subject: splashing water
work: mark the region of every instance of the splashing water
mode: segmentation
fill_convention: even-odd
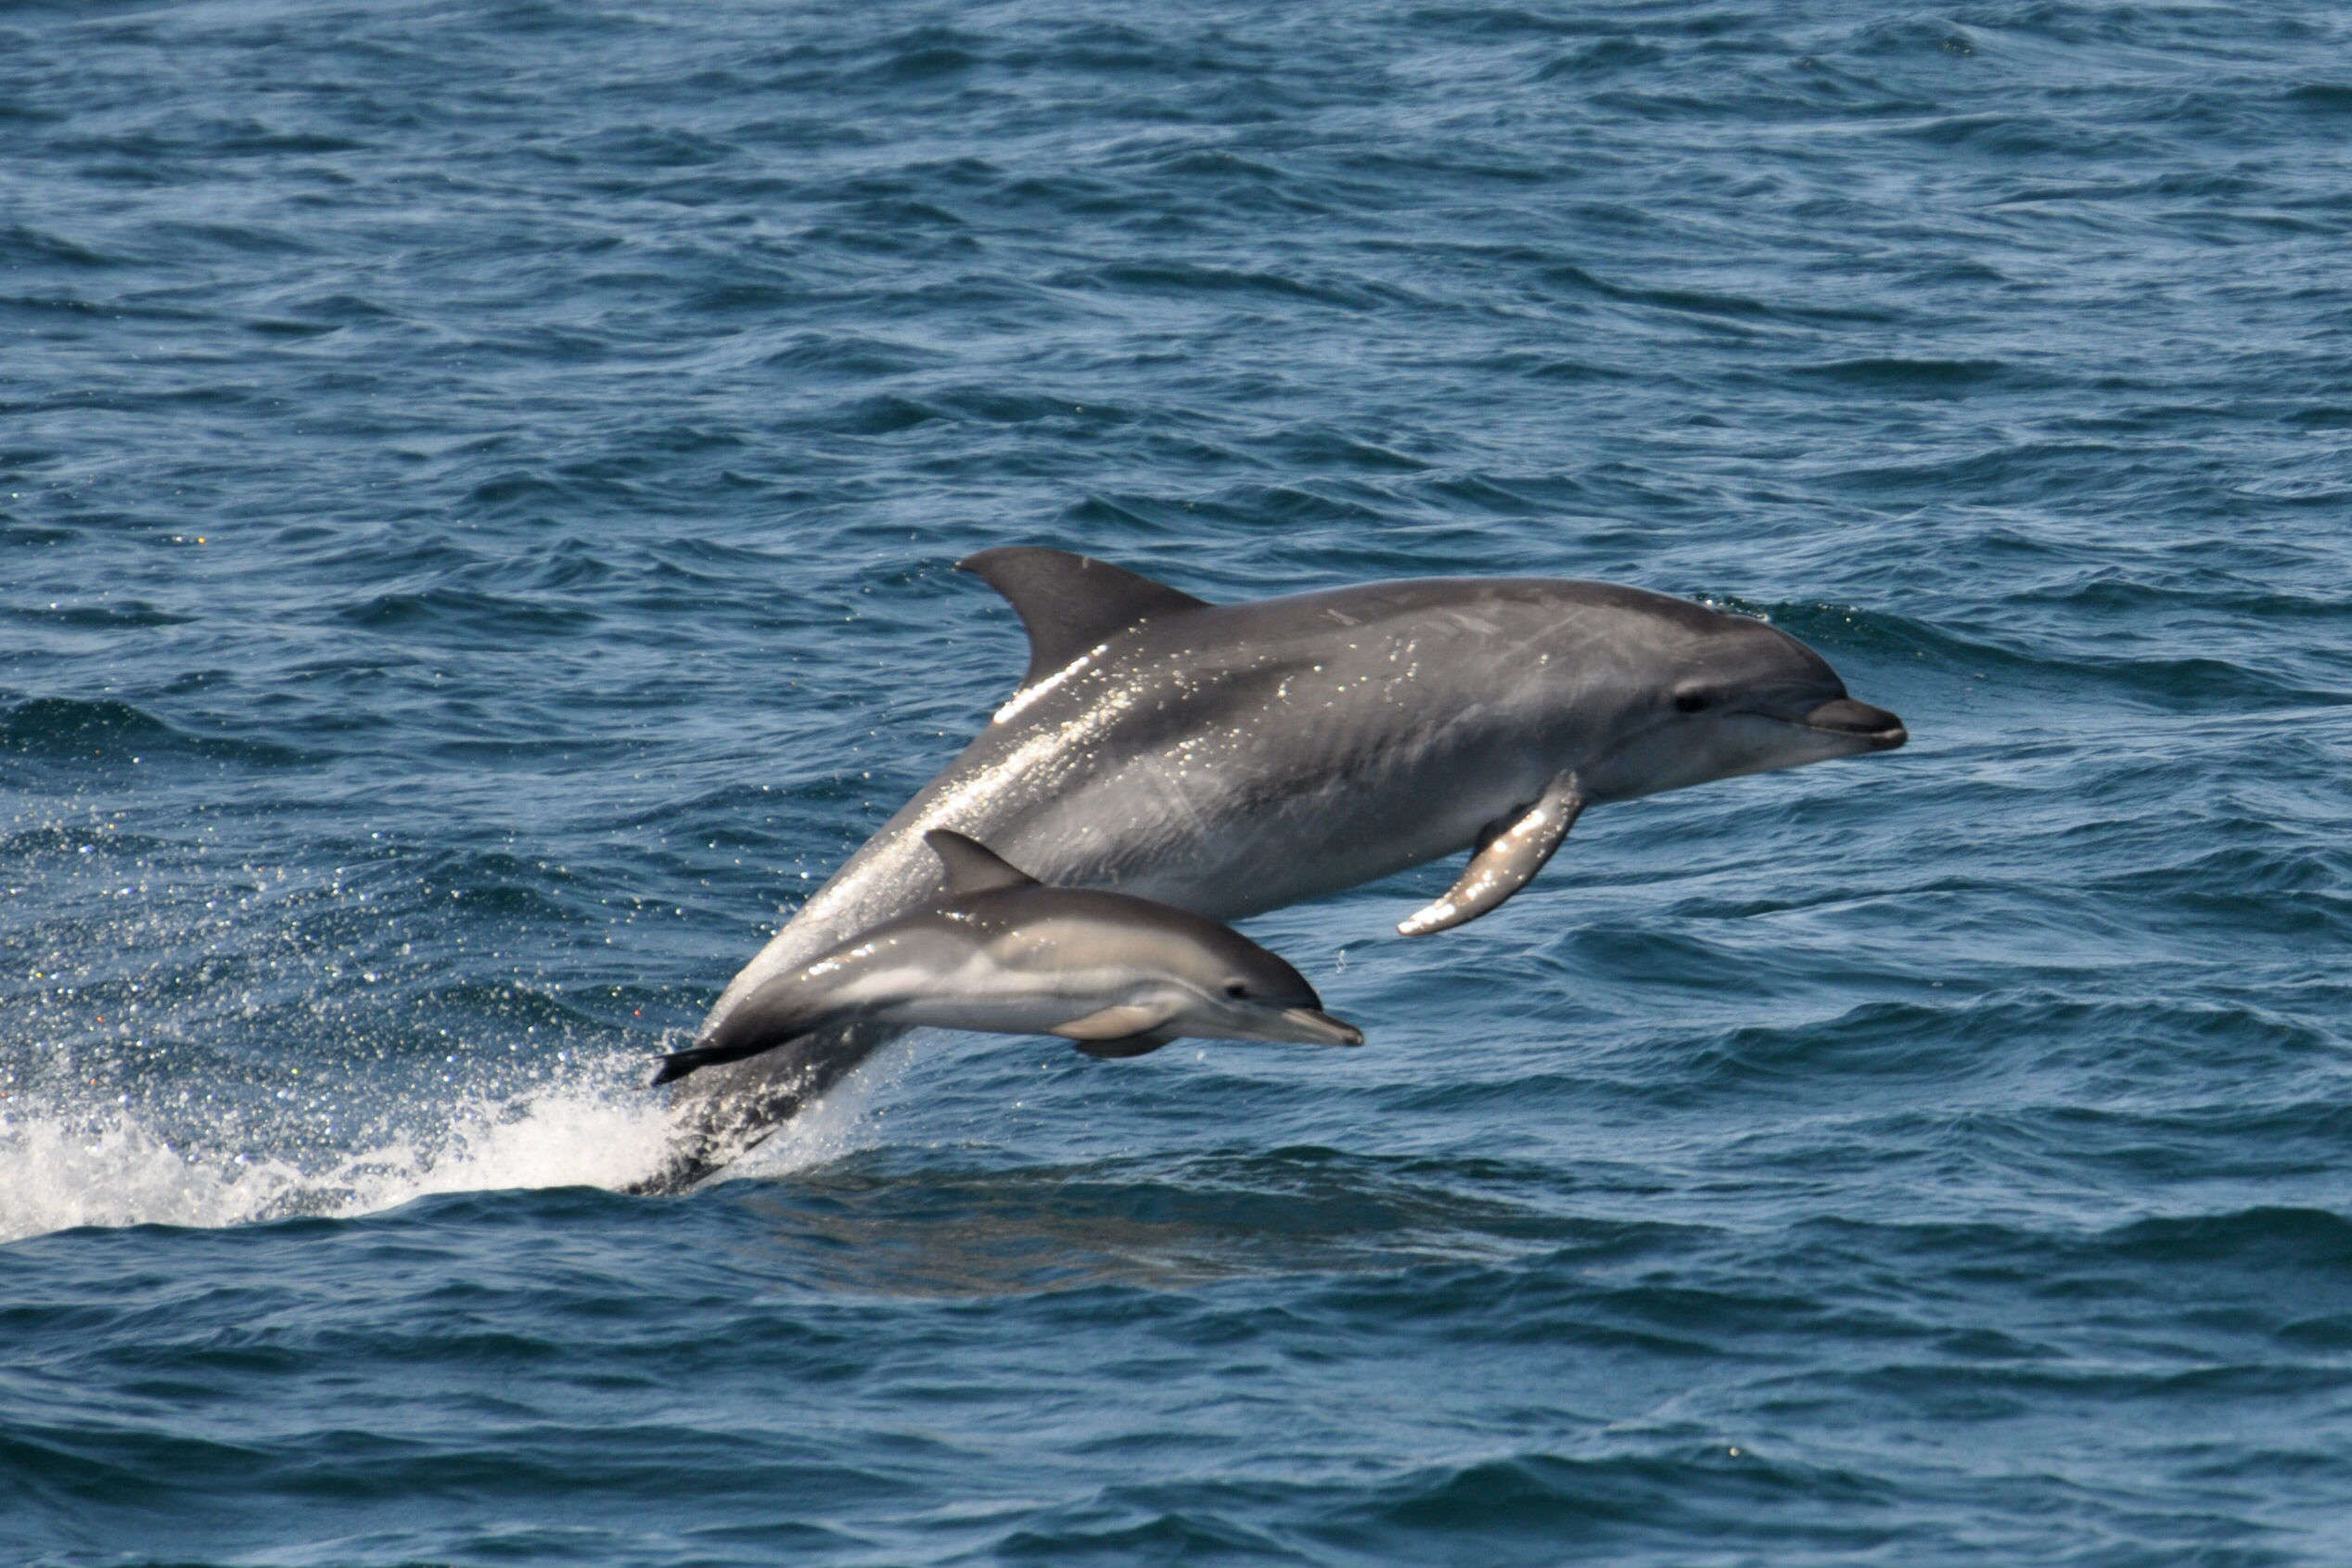
[[[576,1077],[514,1092],[467,1092],[439,1112],[411,1106],[408,1129],[352,1149],[258,1152],[201,1136],[173,1135],[155,1115],[121,1103],[75,1104],[61,1095],[24,1095],[0,1107],[0,1243],[80,1227],[226,1227],[300,1216],[342,1217],[384,1211],[425,1195],[455,1192],[587,1186],[623,1190],[658,1168],[671,1130],[663,1099],[643,1090],[644,1055],[620,1052],[573,1061]],[[723,1179],[777,1177],[829,1162],[874,1141],[877,1096],[886,1099],[914,1057],[914,1043],[902,1040],[725,1172]]]
[[[173,1136],[140,1109],[20,1099],[0,1111],[0,1242],[82,1226],[164,1225],[218,1227],[300,1216],[344,1217],[389,1209],[422,1195],[462,1191],[585,1185],[620,1187],[650,1172],[658,1161],[667,1126],[659,1103],[633,1086],[642,1064],[633,1053],[582,1064],[581,1078],[511,1095],[470,1094],[439,1113],[414,1111],[412,1130],[366,1147],[301,1155],[245,1150]]]

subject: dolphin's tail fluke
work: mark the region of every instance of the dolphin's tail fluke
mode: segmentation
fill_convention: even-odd
[[[658,1058],[658,1067],[647,1087],[657,1087],[684,1077],[701,1067],[743,1059],[757,1052],[753,1050],[712,1047],[693,1049],[664,1054]]]
[[[705,1067],[741,1061],[786,1047],[840,1017],[839,1013],[811,1002],[799,975],[786,975],[761,986],[712,1025],[708,1024],[694,1047],[660,1056],[658,1069],[647,1087],[673,1082]]]
[[[695,1047],[659,1056],[658,1071],[647,1086],[654,1087],[681,1079],[701,1068],[748,1059],[790,1044],[813,1031],[809,1026],[778,1029],[750,1029],[725,1026]]]

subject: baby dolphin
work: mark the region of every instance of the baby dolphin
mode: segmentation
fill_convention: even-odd
[[[923,836],[946,867],[949,891],[939,900],[865,930],[800,967],[761,985],[693,1049],[665,1055],[654,1084],[678,1079],[700,1067],[755,1056],[821,1028],[850,1022],[1059,1035],[1097,1058],[1142,1055],[1182,1036],[1361,1046],[1361,1030],[1324,1013],[1318,994],[1287,962],[1216,921],[1126,894],[1045,886],[961,833],[933,829]]]

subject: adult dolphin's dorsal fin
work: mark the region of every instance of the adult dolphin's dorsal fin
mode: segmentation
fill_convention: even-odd
[[[1037,881],[972,838],[951,830],[936,829],[926,832],[925,840],[944,863],[951,895],[965,896],[1000,889],[1035,885]]]
[[[1017,546],[984,550],[957,563],[959,568],[978,575],[1009,602],[1025,623],[1032,655],[1021,684],[1026,687],[1060,669],[1095,645],[1147,618],[1204,607],[1207,602],[1152,580],[1090,557],[1043,547]]]

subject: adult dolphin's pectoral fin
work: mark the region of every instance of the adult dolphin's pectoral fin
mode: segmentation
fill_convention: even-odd
[[[1016,546],[984,550],[957,562],[958,568],[977,574],[1008,601],[1023,621],[1030,641],[1031,659],[1020,684],[1026,688],[1064,668],[1096,645],[1148,618],[1205,607],[1207,602],[1143,576],[1087,556],[1042,547]]]
[[[1528,883],[1551,858],[1587,803],[1569,774],[1562,774],[1553,782],[1531,806],[1502,823],[1472,859],[1449,892],[1399,924],[1397,930],[1405,937],[1425,935],[1457,926],[1494,910]]]

